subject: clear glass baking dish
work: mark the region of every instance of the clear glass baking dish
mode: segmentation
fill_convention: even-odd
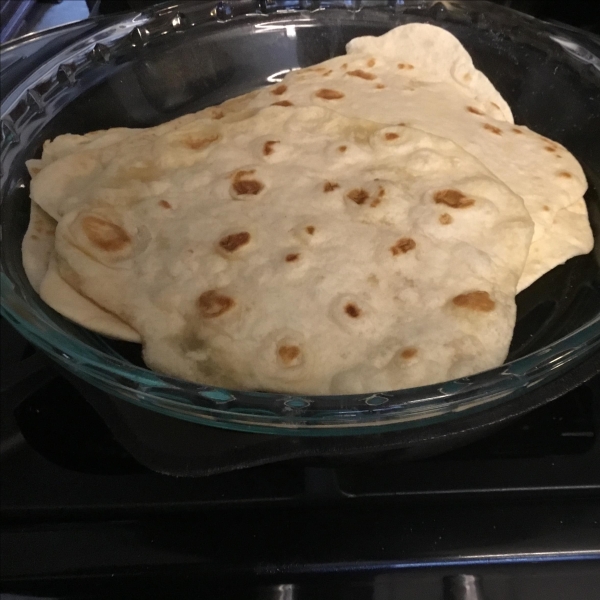
[[[495,370],[433,386],[355,396],[296,397],[284,394],[241,392],[198,385],[155,373],[143,367],[137,345],[113,342],[75,325],[48,308],[29,286],[22,267],[20,245],[28,220],[28,178],[23,161],[40,154],[42,141],[62,133],[79,133],[116,126],[151,126],[280,80],[289,70],[310,65],[343,53],[345,44],[355,36],[380,34],[400,24],[414,21],[435,23],[455,33],[512,107],[517,121],[567,146],[584,166],[591,187],[586,197],[596,240],[600,238],[600,39],[569,27],[545,23],[485,1],[436,2],[423,0],[389,1],[243,1],[237,2],[186,2],[162,4],[145,13],[92,20],[21,38],[2,47],[1,301],[3,315],[27,338],[65,368],[112,395],[165,414],[195,422],[245,431],[299,435],[344,435],[404,429],[452,419],[510,400],[562,375],[584,358],[600,351],[600,242],[589,256],[579,257],[552,271],[518,296],[518,320],[508,362]]]

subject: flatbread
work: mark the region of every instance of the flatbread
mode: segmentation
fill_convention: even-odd
[[[81,150],[51,165],[87,164],[69,193],[50,202],[59,218],[55,241],[58,270],[78,291],[141,332],[146,363],[154,369],[194,381],[237,389],[258,389],[310,394],[355,393],[417,386],[475,373],[501,364],[507,355],[515,318],[514,291],[527,256],[533,226],[522,201],[475,159],[452,142],[406,126],[385,127],[371,122],[343,117],[321,106],[301,108],[274,106],[242,119],[215,119],[208,113],[168,128],[145,130],[104,148]]]
[[[593,249],[594,241],[589,222],[589,218],[585,200],[581,199],[558,212],[548,234],[531,244],[525,268],[517,287],[518,293],[533,283],[538,277],[538,273],[545,273],[564,262],[567,255],[575,256],[581,254],[581,250],[586,248]]]
[[[125,341],[140,343],[142,339],[137,332],[119,318],[99,306],[79,293],[64,280],[61,276],[57,267],[56,259],[53,255],[40,287],[40,296],[50,307],[76,323],[84,325],[88,329],[105,336]]]
[[[476,70],[468,53],[453,35],[441,28],[426,24],[415,23],[398,27],[381,36],[356,38],[347,44],[347,54],[301,70],[291,72],[278,84],[266,88],[243,104],[245,110],[259,108],[276,102],[298,106],[316,105],[324,106],[346,116],[366,119],[385,124],[405,123],[434,135],[450,139],[475,156],[493,173],[522,198],[535,224],[534,237],[535,250],[525,268],[525,275],[518,287],[519,292],[551,269],[574,256],[590,252],[593,246],[593,238],[583,199],[587,184],[582,168],[565,147],[521,126],[515,126],[509,107],[485,76]],[[571,206],[577,206],[576,219],[572,215]]]
[[[56,226],[56,220],[51,217],[34,202],[31,203],[29,225],[22,243],[22,260],[25,273],[34,290],[39,293],[41,284],[47,271],[51,256],[54,250],[54,237]]]
[[[33,288],[49,306],[71,320],[103,335],[131,342],[141,342],[139,334],[117,317],[111,314],[77,292],[61,277],[56,266],[54,251],[54,237],[56,221],[32,201],[29,226],[23,240],[22,251],[24,270]]]
[[[106,335],[144,343],[144,357],[149,367],[194,381],[239,389],[258,389],[310,394],[357,393],[417,386],[476,373],[503,363],[514,327],[514,294],[569,257],[591,251],[593,241],[583,194],[588,184],[579,164],[562,146],[515,124],[509,107],[452,34],[433,26],[412,23],[377,38],[358,38],[349,43],[347,55],[289,74],[283,82],[150,129],[116,129],[48,140],[41,159],[30,161],[32,207],[31,224],[22,248],[27,276],[46,302],[72,320]],[[48,231],[43,237],[33,234],[37,225]]]
[[[426,24],[415,23],[398,27],[377,38],[369,36],[354,39],[347,46],[348,54],[289,74],[282,83],[229,101],[218,107],[212,107],[197,114],[230,119],[237,111],[247,115],[273,103],[296,105],[322,105],[348,116],[389,124],[404,122],[438,136],[447,137],[477,157],[516,193],[522,197],[535,225],[532,253],[518,286],[520,292],[554,267],[577,255],[590,252],[594,243],[583,195],[588,185],[579,163],[564,147],[523,127],[515,126],[510,108],[488,79],[474,67],[471,57],[457,39],[444,29]],[[78,136],[62,136],[45,145],[43,161],[51,161],[73,152],[73,148],[90,144],[102,144],[134,130],[119,129]],[[67,191],[58,179],[65,177],[73,185],[73,177],[59,165],[55,172],[47,171],[45,177],[32,187],[32,196],[45,204],[54,216],[51,198],[40,198],[53,188],[57,199]],[[194,117],[187,115],[162,127],[175,127]],[[321,98],[323,90],[341,94],[339,98]],[[69,163],[76,173],[87,166]]]

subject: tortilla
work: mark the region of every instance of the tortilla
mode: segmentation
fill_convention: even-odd
[[[54,254],[54,237],[56,221],[32,201],[29,226],[24,238],[22,246],[23,265],[27,276],[34,289],[49,306],[71,320],[103,335],[131,342],[141,342],[141,337],[131,327],[77,292],[59,275]]]
[[[69,194],[51,201],[59,219],[55,242],[58,271],[81,293],[141,332],[146,363],[154,369],[197,382],[239,389],[258,389],[310,394],[358,393],[423,385],[478,372],[501,364],[507,354],[515,319],[514,290],[526,259],[533,227],[522,201],[475,159],[452,142],[406,126],[385,127],[371,122],[343,117],[325,108],[273,106],[243,119],[213,119],[209,113],[169,128],[142,131],[108,147],[82,150],[54,162],[52,167],[85,164]]]
[[[32,217],[23,248],[25,269],[33,286],[58,312],[91,329],[120,339],[143,340],[145,360],[152,368],[198,382],[237,388],[322,394],[351,393],[416,386],[474,373],[501,364],[507,353],[514,322],[514,294],[572,256],[591,251],[593,240],[583,194],[588,184],[578,162],[563,146],[515,124],[509,107],[455,37],[439,27],[411,23],[377,38],[358,38],[349,43],[347,55],[289,74],[282,82],[147,130],[118,128],[79,136],[68,135],[46,142],[41,160],[27,161],[32,177]],[[382,254],[403,257],[406,269],[386,271],[387,261],[381,262],[382,241],[392,230],[397,239]],[[430,202],[433,183],[442,191],[456,192],[437,202],[434,219]],[[49,230],[39,241],[32,236],[36,222]],[[349,241],[353,252],[351,266],[342,262]],[[240,195],[232,190],[241,189],[246,202],[228,202]],[[335,204],[314,204],[323,194]],[[219,243],[207,241],[220,231]],[[350,282],[352,289],[333,293]],[[469,282],[472,291],[457,292]],[[57,240],[52,229],[60,221]],[[378,197],[383,182],[385,201]]]
[[[427,24],[415,23],[398,27],[379,37],[366,36],[354,39],[347,46],[348,54],[289,74],[282,82],[201,112],[217,118],[231,118],[238,111],[249,114],[271,104],[292,105],[321,105],[347,116],[388,124],[403,122],[438,136],[450,139],[482,161],[487,168],[523,198],[535,225],[531,258],[526,264],[518,292],[524,289],[548,271],[576,255],[589,253],[594,245],[583,195],[588,185],[579,163],[564,147],[524,127],[515,126],[510,108],[485,75],[476,69],[469,54],[453,35],[441,28]],[[126,130],[119,129],[82,136],[62,136],[45,146],[44,161],[67,155],[75,145],[102,144],[110,137],[125,135]],[[34,199],[53,188],[57,190],[57,197],[66,192],[50,171],[32,190]],[[185,122],[192,116],[186,115],[166,127]]]
[[[539,277],[539,273],[545,273],[565,262],[565,256],[576,256],[582,253],[582,249],[592,249],[594,245],[593,235],[590,226],[587,208],[585,201],[581,199],[571,205],[558,211],[548,234],[531,244],[526,264],[517,287],[517,293],[529,286]]]
[[[48,269],[49,261],[54,249],[54,237],[56,225],[56,220],[53,219],[34,202],[31,202],[29,225],[22,243],[22,260],[25,273],[34,290],[39,293],[41,283]]]
[[[88,329],[105,336],[129,342],[141,342],[140,335],[133,329],[116,316],[105,310],[78,292],[65,281],[59,273],[56,262],[56,258],[52,257],[40,288],[40,296],[50,307],[76,323],[83,324]]]
[[[525,267],[525,275],[518,287],[519,292],[554,267],[577,255],[590,252],[594,244],[583,196],[588,185],[580,164],[564,147],[522,126],[515,126],[509,107],[485,76],[474,68],[471,58],[457,39],[444,29],[427,24],[415,23],[398,27],[379,37],[362,37],[352,40],[347,46],[347,54],[301,70],[291,72],[281,82],[265,89],[244,103],[244,110],[255,109],[277,102],[297,106],[322,105],[345,116],[366,119],[385,124],[404,123],[440,137],[448,138],[476,157],[494,174],[523,199],[535,225],[533,242],[535,250]]]

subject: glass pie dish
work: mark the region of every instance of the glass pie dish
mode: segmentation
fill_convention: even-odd
[[[95,19],[22,38],[2,47],[2,199],[1,282],[2,314],[27,338],[69,371],[112,395],[164,414],[199,423],[250,432],[296,435],[349,435],[406,429],[461,417],[516,398],[563,375],[586,358],[597,356],[600,365],[600,41],[594,35],[564,26],[546,23],[487,2],[379,1],[267,1],[165,3],[141,14]],[[343,53],[346,42],[360,35],[378,35],[408,21],[438,24],[455,34],[512,107],[516,121],[566,145],[584,167],[590,187],[586,199],[597,245],[591,254],[573,259],[547,274],[517,297],[518,315],[509,357],[503,366],[473,376],[424,387],[362,395],[303,397],[286,394],[238,391],[199,385],[150,371],[143,365],[139,346],[107,339],[72,323],[46,306],[29,285],[21,264],[21,244],[29,215],[28,182],[24,161],[39,155],[43,141],[63,133],[80,133],[112,127],[148,127],[278,81],[290,70],[308,66]]]

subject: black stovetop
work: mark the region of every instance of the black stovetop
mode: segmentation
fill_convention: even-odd
[[[431,459],[409,462],[399,461],[393,452],[332,462],[325,459],[295,460],[201,478],[177,478],[155,473],[140,465],[113,437],[102,419],[52,363],[2,322],[2,365],[3,379],[0,493],[2,516],[1,590],[57,596],[77,592],[77,597],[139,597],[165,597],[165,585],[177,581],[179,598],[200,592],[231,594],[247,589],[245,597],[284,598],[312,597],[395,598],[390,590],[402,589],[404,598],[448,597],[505,598],[498,590],[535,580],[538,587],[525,597],[551,599],[561,585],[600,585],[600,525],[600,382],[598,378],[520,419],[484,440]],[[478,584],[486,596],[460,596],[460,592]],[[482,578],[480,584],[465,578],[466,574]]]

